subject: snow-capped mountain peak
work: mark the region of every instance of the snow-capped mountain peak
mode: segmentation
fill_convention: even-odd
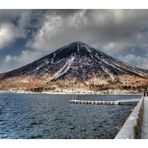
[[[18,69],[5,73],[1,75],[1,79],[12,77],[23,76],[42,77],[45,75],[49,76],[48,80],[50,81],[53,80],[71,78],[76,78],[84,80],[90,79],[91,77],[95,75],[99,77],[108,77],[113,81],[115,80],[117,76],[126,75],[132,75],[147,78],[148,76],[148,70],[141,69],[127,64],[102,52],[82,42],[77,41],[63,47],[44,57],[32,63]]]

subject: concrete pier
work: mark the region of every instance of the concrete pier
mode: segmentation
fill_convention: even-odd
[[[138,117],[140,116],[138,115],[141,115],[141,110],[143,102],[144,97],[142,97],[138,104],[136,106],[133,111],[130,115],[125,122],[123,126],[116,136],[115,139],[136,139],[134,138],[138,136],[136,134],[135,136],[135,127],[137,127],[139,128],[136,128],[137,131],[137,129],[140,130],[141,132],[141,125],[139,125],[139,122],[136,122],[142,119]]]
[[[131,105],[135,103],[138,103],[139,99],[133,99],[129,100],[121,100],[107,101],[92,100],[70,100],[70,103],[73,104],[86,104],[101,105],[122,105],[126,104],[127,105]]]
[[[144,100],[144,113],[143,118],[142,131],[141,135],[142,139],[148,139],[148,97],[145,97]]]

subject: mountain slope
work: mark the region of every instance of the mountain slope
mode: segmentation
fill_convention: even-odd
[[[30,89],[35,87],[51,85],[55,87],[59,87],[60,81],[65,83],[69,80],[75,84],[80,83],[84,83],[83,88],[87,80],[88,81],[92,81],[93,78],[98,79],[95,83],[99,81],[105,81],[102,83],[107,84],[113,82],[119,81],[125,77],[130,77],[140,80],[139,85],[137,82],[137,86],[141,86],[144,81],[146,80],[146,86],[148,77],[148,70],[141,69],[127,64],[104,53],[84,43],[80,42],[75,42],[63,47],[48,55],[32,63],[20,68],[0,75],[0,84],[5,88],[4,82],[8,81],[12,84],[12,79],[16,81],[19,79],[19,82],[13,82],[13,87],[19,89],[24,83],[21,86],[20,81],[25,82],[25,88],[23,89],[28,89],[27,82]],[[66,85],[72,85],[73,87],[78,86],[70,83]],[[32,88],[30,85],[31,82],[33,82],[36,84],[32,84]],[[11,86],[7,86],[7,88],[11,88]],[[66,87],[63,89],[67,89]]]

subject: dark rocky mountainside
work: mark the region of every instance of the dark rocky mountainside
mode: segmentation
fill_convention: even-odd
[[[76,77],[84,79],[86,78],[93,73],[99,73],[97,74],[108,76],[112,78],[110,79],[114,79],[114,76],[119,75],[126,74],[135,75],[139,76],[146,77],[148,76],[148,70],[144,70],[136,67],[130,66],[116,59],[109,56],[104,53],[93,48],[84,43],[78,42],[74,42],[74,43],[59,49],[52,53],[30,64],[10,72],[4,73],[2,77],[0,78],[6,78],[14,76],[20,76],[35,75],[39,76],[39,75],[43,76],[46,72],[51,74],[53,79],[56,79],[62,77]]]
[[[24,83],[25,81],[24,89],[28,89],[26,84],[28,83],[31,89],[30,82],[34,81],[35,84],[32,83],[32,87],[38,86],[46,86],[50,84],[58,87],[59,83],[65,81],[69,80],[73,80],[75,84],[80,83],[86,83],[86,80],[90,84],[94,78],[93,83],[104,84],[109,84],[104,80],[111,82],[119,81],[124,78],[129,77],[136,78],[140,79],[140,83],[143,83],[142,80],[147,80],[148,78],[148,70],[146,70],[129,65],[100,51],[84,43],[80,42],[75,42],[63,47],[48,55],[32,63],[15,70],[1,74],[0,78],[1,83],[5,89],[6,87],[3,82],[5,81],[12,83],[12,79],[16,84],[13,83],[13,88],[18,88],[22,87],[20,81]],[[12,86],[7,86],[8,89]],[[101,83],[97,82],[100,81]]]

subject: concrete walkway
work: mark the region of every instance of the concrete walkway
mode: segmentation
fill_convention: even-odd
[[[141,132],[142,139],[148,139],[148,97],[145,97],[144,100],[144,115],[142,127],[142,134]]]

